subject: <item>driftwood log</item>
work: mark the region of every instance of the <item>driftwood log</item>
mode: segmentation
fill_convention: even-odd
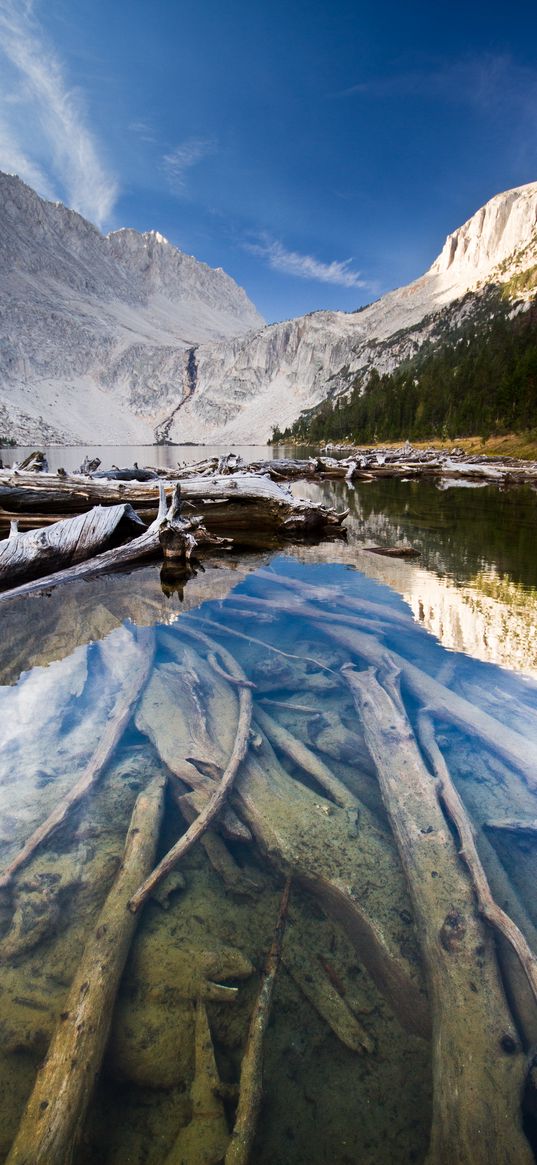
[[[185,833],[166,855],[151,874],[132,896],[128,906],[132,912],[136,912],[153,890],[204,833],[216,818],[223,807],[248,748],[252,713],[252,697],[250,688],[244,686],[238,689],[239,713],[234,744],[223,774],[207,804]],[[238,680],[246,680],[246,677],[232,656],[224,648],[218,647],[218,652],[225,668]],[[189,629],[189,636],[202,643],[211,652],[214,647],[213,643],[201,632]]]
[[[0,586],[10,586],[24,578],[32,578],[90,558],[113,542],[117,542],[144,530],[144,524],[129,504],[107,507],[95,507],[87,513],[54,523],[45,530],[35,530],[24,533],[16,533],[0,543]]]
[[[154,779],[145,791],[139,795],[133,813],[120,869],[84,951],[44,1064],[38,1071],[34,1088],[23,1115],[16,1138],[8,1157],[8,1165],[67,1165],[76,1159],[75,1152],[100,1068],[108,1037],[116,994],[137,922],[126,906],[130,895],[152,866],[156,849],[164,802],[164,778]]]
[[[255,1136],[259,1111],[261,1105],[263,1084],[263,1046],[270,1013],[276,978],[280,963],[287,915],[291,881],[287,878],[280,903],[277,921],[271,946],[266,962],[259,991],[250,1020],[247,1042],[242,1061],[239,1100],[235,1123],[225,1158],[225,1165],[248,1165]]]
[[[462,869],[436,795],[434,781],[426,769],[402,703],[394,670],[382,672],[382,683],[373,670],[359,673],[348,667],[344,673],[364,725],[366,741],[374,759],[383,796],[411,892],[428,981],[433,1022],[433,1115],[428,1160],[431,1165],[488,1165],[492,1162],[532,1162],[532,1153],[522,1131],[519,1109],[525,1062],[504,995],[492,938],[475,909],[471,884]]]
[[[319,503],[296,499],[291,493],[265,476],[239,474],[234,476],[190,477],[181,481],[181,495],[186,507],[194,510],[210,532],[228,535],[246,545],[266,544],[267,538],[294,538],[312,534],[338,535],[348,511],[339,513]],[[169,497],[174,491],[174,480],[145,483],[90,479],[76,476],[64,477],[50,474],[13,474],[0,471],[0,506],[14,518],[19,514],[57,512],[63,515],[83,512],[97,504],[110,505],[128,501],[143,517],[157,508],[159,485],[163,485]]]

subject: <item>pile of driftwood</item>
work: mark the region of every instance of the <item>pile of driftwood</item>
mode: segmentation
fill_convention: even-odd
[[[277,482],[299,479],[317,480],[340,479],[348,481],[370,481],[386,478],[423,479],[444,482],[460,480],[501,485],[537,484],[537,463],[520,459],[467,455],[461,450],[455,449],[448,453],[437,449],[419,450],[408,444],[398,449],[389,448],[355,449],[340,446],[337,458],[329,448],[318,455],[305,458],[279,458],[258,460],[245,464],[240,457],[234,454],[219,458],[215,457],[206,459],[193,466],[185,466],[173,474],[180,479],[189,475],[193,469],[200,475],[209,476],[215,473],[251,473],[267,475]]]
[[[15,584],[45,575],[38,583],[27,582],[15,592],[21,594],[49,588],[63,582],[141,561],[161,551],[167,563],[183,567],[192,557],[206,549],[239,547],[262,548],[273,546],[285,539],[320,538],[344,536],[342,525],[348,511],[338,513],[319,503],[299,500],[263,475],[238,474],[232,477],[216,474],[207,479],[193,475],[181,482],[163,480],[154,474],[142,482],[132,475],[144,475],[140,470],[122,471],[128,478],[71,476],[30,471],[0,472],[0,526],[9,527],[9,536],[0,542],[0,586],[13,597]]]
[[[482,753],[501,758],[516,777],[509,797],[525,829],[534,828],[537,772],[524,737],[384,645],[384,635],[407,622],[398,612],[260,570],[261,595],[233,595],[219,621],[188,614],[172,629],[137,633],[145,661],[131,677],[83,774],[2,872],[0,887],[6,894],[34,854],[98,783],[130,721],[152,742],[169,776],[155,776],[137,800],[121,866],[86,947],[8,1158],[9,1165],[41,1165],[73,1159],[106,1047],[117,990],[141,908],[195,844],[202,843],[214,868],[232,883],[241,876],[222,844],[222,834],[255,846],[282,877],[283,889],[271,947],[261,973],[244,1052],[234,1123],[228,1125],[204,998],[197,999],[191,1121],[180,1129],[166,1165],[246,1165],[251,1157],[262,1095],[263,1046],[278,967],[286,961],[285,922],[294,886],[307,891],[347,935],[363,965],[402,1026],[432,1043],[434,1097],[428,1161],[432,1165],[522,1165],[534,1159],[520,1122],[527,1049],[534,1045],[537,1031],[537,967],[534,924],[492,854],[486,875],[476,843],[476,834],[440,746],[440,731],[453,726],[472,737]],[[333,985],[331,996],[295,965],[290,970],[316,1000],[327,1022],[356,1054],[375,1057],[374,1032],[362,1023]],[[166,779],[188,828],[154,866]],[[308,628],[309,641],[293,653],[263,639],[260,627],[282,617]],[[310,742],[288,727],[288,715],[309,725]],[[513,821],[488,821],[489,829],[520,828]],[[214,999],[239,989],[213,983]],[[245,616],[255,618],[256,636],[244,631]],[[261,649],[252,669],[245,645]],[[344,705],[354,721],[349,729],[337,709]],[[509,914],[494,899],[489,878],[502,902],[509,901]],[[327,692],[332,694],[331,713],[322,711]]]

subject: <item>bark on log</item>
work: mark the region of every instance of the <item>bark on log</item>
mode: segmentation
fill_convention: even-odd
[[[226,800],[240,765],[246,754],[248,748],[252,711],[252,695],[248,688],[242,687],[238,690],[239,708],[239,715],[234,745],[223,775],[210,800],[196,819],[131,898],[129,905],[131,911],[136,912],[154,888],[189,850],[216,818]],[[235,660],[224,648],[218,646],[218,652],[226,669],[238,679],[245,680],[244,674]],[[199,642],[203,642],[209,650],[213,650],[213,643],[202,633],[190,629],[189,634]]]
[[[281,959],[281,953],[287,915],[291,881],[288,877],[284,887],[272,943],[267,959],[259,991],[250,1022],[248,1037],[241,1068],[239,1100],[235,1122],[225,1159],[225,1165],[248,1165],[255,1136],[259,1111],[261,1105],[263,1084],[263,1044],[270,1013],[275,982]]]
[[[432,1165],[489,1165],[511,1161],[530,1163],[533,1157],[521,1128],[520,1098],[525,1066],[504,995],[491,936],[476,913],[470,883],[460,867],[455,848],[437,799],[434,781],[424,765],[398,691],[395,670],[384,672],[382,685],[373,670],[359,674],[349,667],[344,673],[363,721],[367,744],[376,763],[381,789],[409,884],[419,930],[428,979],[433,1020],[433,1116],[428,1161]]]
[[[120,698],[91,759],[78,780],[52,811],[44,822],[36,829],[23,847],[0,875],[0,890],[9,886],[15,874],[30,858],[36,850],[66,819],[71,809],[81,801],[95,785],[105,770],[134,713],[135,707],[148,679],[153,663],[155,644],[154,632],[141,628],[137,633],[138,642],[146,648],[145,660],[139,671],[131,676],[130,681],[121,693]]]
[[[23,578],[31,578],[88,559],[114,540],[120,540],[144,529],[144,524],[129,504],[108,507],[95,507],[87,513],[56,522],[44,530],[19,533],[0,542],[0,586],[12,586]]]
[[[85,949],[44,1064],[39,1070],[32,1094],[24,1112],[18,1132],[6,1165],[67,1165],[72,1162],[104,1054],[112,1017],[115,997],[137,922],[127,908],[127,902],[134,888],[151,867],[156,849],[164,800],[164,777],[154,779],[137,800],[128,833],[121,867]]]

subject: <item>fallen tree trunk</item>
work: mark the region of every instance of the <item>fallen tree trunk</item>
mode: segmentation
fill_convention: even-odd
[[[515,951],[531,988],[534,998],[537,1004],[537,958],[530,948],[523,934],[510,917],[494,902],[485,872],[477,851],[473,830],[462,801],[454,784],[443,756],[438,746],[431,721],[428,716],[421,714],[419,731],[420,738],[432,764],[437,780],[436,791],[447,816],[455,827],[460,841],[460,857],[467,867],[475,894],[479,911],[485,921],[507,940]]]
[[[408,922],[409,902],[397,855],[388,835],[363,806],[358,839],[350,828],[347,811],[324,800],[305,786],[292,779],[280,766],[268,742],[264,739],[261,750],[246,757],[233,792],[233,804],[251,829],[261,850],[284,875],[291,873],[321,905],[326,914],[342,925],[363,964],[405,1030],[424,1037],[430,1036],[430,1022],[426,997]],[[385,886],[391,887],[391,910],[386,913]]]
[[[16,872],[28,861],[38,848],[66,819],[72,808],[80,802],[96,784],[110,760],[134,712],[135,706],[146,683],[153,664],[155,641],[153,632],[146,629],[141,629],[137,631],[138,642],[146,648],[145,660],[140,670],[131,675],[130,681],[121,694],[117,705],[105,728],[102,736],[91,759],[80,777],[69,791],[55,807],[44,822],[36,829],[23,847],[0,875],[0,890],[9,886]]]
[[[256,706],[255,715],[257,722],[273,745],[287,755],[292,761],[303,769],[329,796],[336,804],[356,811],[358,803],[342,782],[338,780],[316,754],[285,728],[260,708]]]
[[[234,1126],[225,1158],[225,1165],[248,1165],[255,1136],[263,1086],[263,1044],[269,1018],[276,977],[280,963],[282,946],[286,922],[291,882],[289,877],[284,887],[272,943],[267,959],[259,991],[251,1018],[246,1046],[241,1067],[239,1102]]]
[[[270,536],[282,538],[318,534],[341,534],[341,524],[349,511],[339,513],[319,503],[297,499],[291,493],[265,476],[245,474],[191,477],[181,480],[181,493],[184,501],[192,504],[210,531],[218,534],[224,532],[248,545],[258,545]],[[169,496],[174,490],[174,480],[145,483],[103,480],[44,474],[36,481],[35,475],[0,471],[0,506],[14,514],[58,510],[62,514],[83,512],[95,504],[109,505],[120,502],[128,502],[140,512],[155,509],[158,499],[158,486],[163,484]]]
[[[537,819],[502,819],[490,820],[484,823],[484,828],[493,831],[506,832],[516,834],[537,835]]]
[[[233,748],[224,772],[209,801],[189,827],[186,832],[172,848],[132,897],[129,903],[130,911],[136,912],[159,883],[209,827],[223,807],[240,765],[246,754],[248,748],[252,711],[252,697],[250,688],[242,687],[238,689],[239,713],[237,728]],[[232,656],[223,647],[217,647],[218,652],[226,669],[239,680],[246,680],[244,674]],[[200,632],[189,629],[189,633],[194,639],[203,643],[212,651],[215,645]]]
[[[127,535],[140,532],[145,525],[129,504],[125,503],[114,507],[96,507],[86,513],[54,523],[44,530],[17,533],[0,543],[0,586],[13,586],[15,582],[25,578],[34,578],[41,574],[86,560],[114,540],[123,540]]]
[[[533,1156],[521,1129],[520,1100],[525,1065],[502,988],[492,938],[475,911],[471,885],[459,865],[457,854],[436,796],[434,780],[426,770],[398,693],[395,671],[384,671],[382,685],[373,670],[357,673],[349,666],[344,672],[363,723],[367,743],[376,764],[380,786],[410,888],[427,973],[433,1022],[433,1115],[428,1160],[431,1165],[488,1165],[510,1161],[530,1164]]]
[[[162,550],[160,537],[163,526],[167,528],[166,498],[163,487],[160,485],[160,504],[157,518],[145,532],[125,545],[105,551],[88,560],[56,572],[43,578],[25,583],[0,594],[0,602],[44,592],[80,579],[94,577],[153,557]],[[179,536],[184,542],[184,559],[192,554],[191,531],[196,530],[195,543],[196,547],[222,545],[222,540],[208,533],[198,520],[191,522],[186,521],[174,529],[175,542]],[[171,508],[176,504],[172,496]]]
[[[44,1064],[38,1071],[36,1081],[7,1161],[8,1165],[67,1165],[73,1160],[101,1064],[108,1037],[117,990],[136,926],[136,920],[127,908],[127,903],[134,888],[151,867],[156,849],[163,808],[165,779],[159,776],[139,795],[133,813],[120,869],[84,951]]]

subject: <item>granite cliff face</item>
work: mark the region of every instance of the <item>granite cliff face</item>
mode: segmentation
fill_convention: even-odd
[[[437,323],[439,314],[446,311],[459,322],[472,307],[463,300],[467,292],[495,282],[504,282],[537,262],[537,182],[497,195],[448,238],[440,255],[425,275],[407,286],[393,291],[357,313],[320,312],[266,328],[259,334],[217,345],[201,345],[196,352],[196,386],[162,429],[172,440],[232,443],[266,440],[276,422],[281,430],[291,424],[303,410],[311,408],[331,393],[344,392],[357,373],[375,368],[385,373],[415,354]]]
[[[181,252],[159,234],[121,230],[104,237],[91,223],[62,205],[45,202],[16,177],[0,174],[0,432],[20,440],[62,443],[152,441],[156,423],[173,408],[187,378],[191,349],[201,342],[223,340],[261,328],[264,322],[242,289],[220,269],[215,270]]]
[[[282,429],[329,394],[344,391],[356,373],[375,367],[387,372],[415,353],[429,335],[440,312],[451,305],[455,314],[468,310],[461,296],[492,282],[504,282],[537,262],[537,182],[496,196],[448,238],[441,254],[424,276],[356,313],[320,312],[267,327],[243,291],[220,269],[214,270],[180,252],[158,234],[121,230],[105,236],[79,215],[58,204],[46,203],[18,179],[0,174],[0,431],[22,442],[96,443],[121,444],[160,440],[203,443],[265,443],[275,423]]]

